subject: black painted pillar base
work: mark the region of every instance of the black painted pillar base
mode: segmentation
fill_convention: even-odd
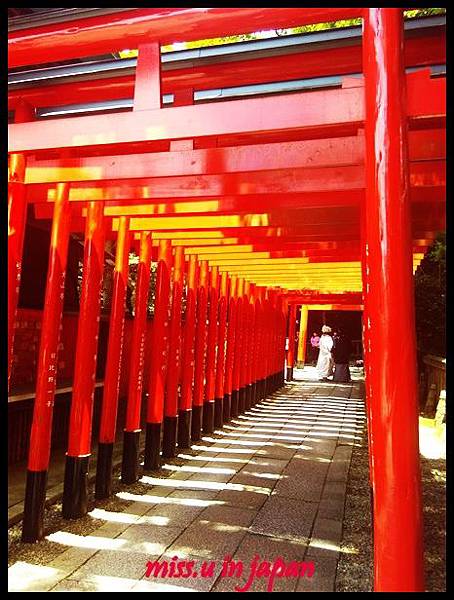
[[[246,390],[245,395],[245,411],[249,410],[252,406],[253,389],[253,385],[252,384],[248,384],[245,389]]]
[[[214,402],[214,427],[215,429],[220,428],[222,428],[223,424],[223,399],[221,398],[216,398]]]
[[[178,420],[178,448],[189,448],[191,445],[190,431],[191,417],[191,409],[187,410],[180,410]]]
[[[162,458],[174,458],[176,454],[177,423],[178,419],[177,417],[164,417],[163,428]]]
[[[293,367],[287,367],[286,380],[288,381],[292,381],[293,379]]]
[[[44,524],[43,526],[46,495],[47,479],[48,471],[29,471],[28,469],[27,473],[22,530],[22,542],[32,543],[41,540],[44,536]]]
[[[238,392],[238,414],[242,415],[245,411],[246,405],[246,399],[245,397],[246,393],[246,389],[245,387],[241,387]]]
[[[229,423],[231,419],[231,394],[225,394],[223,400],[223,423]]]
[[[264,378],[259,381],[259,400],[261,401],[265,399],[266,395],[266,381]]]
[[[146,423],[146,434],[144,458],[144,470],[149,471],[155,471],[160,469],[161,465],[160,449],[161,445],[161,423]]]
[[[86,515],[88,511],[88,472],[90,455],[75,457],[66,455],[66,460],[64,480],[64,487],[62,503],[62,514],[64,519],[76,519]]]
[[[230,412],[231,418],[235,418],[238,417],[239,411],[239,391],[237,390],[233,390],[231,394],[231,401]]]
[[[101,499],[108,498],[112,492],[112,465],[113,443],[103,443],[99,442],[98,447],[95,489],[95,499]]]
[[[257,382],[255,382],[251,384],[251,407],[255,406],[255,405],[257,402]]]
[[[262,399],[262,380],[257,380],[255,384],[255,388],[256,390],[255,394],[256,404],[260,402]]]
[[[203,433],[211,434],[214,430],[215,424],[214,425],[215,401],[204,402],[203,409]]]
[[[192,441],[199,441],[201,437],[202,423],[202,416],[203,406],[193,406],[192,411],[191,433],[191,437]]]
[[[262,383],[262,400],[265,400],[267,396],[267,378],[263,378]]]
[[[123,438],[123,454],[122,458],[121,481],[124,484],[132,484],[138,481],[139,477],[139,460],[140,434],[141,430],[135,431],[124,431]]]

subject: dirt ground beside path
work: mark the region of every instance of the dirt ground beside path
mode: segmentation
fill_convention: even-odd
[[[367,438],[365,435],[360,446],[354,446],[347,490],[343,535],[336,579],[336,591],[373,591],[373,581],[372,525],[371,520]],[[445,459],[431,460],[421,457],[421,463],[423,506],[426,592],[446,592],[446,463]]]

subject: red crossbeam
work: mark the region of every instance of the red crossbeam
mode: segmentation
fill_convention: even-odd
[[[284,28],[307,24],[359,17],[362,13],[362,8],[312,8],[308,9],[294,8],[154,8],[136,9],[102,16],[85,18],[11,32],[8,37],[8,68],[29,65],[32,60],[34,65],[55,61],[61,61],[86,56],[95,56],[115,52],[125,48],[133,48],[142,43],[158,41],[162,44],[238,34],[274,28]]]
[[[149,142],[210,136],[226,136],[252,134],[263,132],[279,132],[284,136],[285,132],[301,129],[322,130],[327,136],[332,128],[344,127],[344,135],[362,125],[364,118],[364,89],[356,87],[305,93],[285,94],[278,97],[265,97],[132,112],[116,113],[113,121],[112,114],[55,119],[30,123],[16,123],[9,126],[9,152],[28,152],[59,148],[90,148],[102,147],[108,150],[112,145],[141,143],[145,149]],[[411,122],[416,120],[419,129],[424,118],[443,118],[446,113],[446,81],[442,79],[428,79],[427,74],[407,74],[408,115]],[[273,117],[271,123],[268,117],[271,113]],[[227,111],[229,118],[224,118]]]
[[[311,51],[303,51],[287,56],[276,56],[235,61],[232,69],[232,62],[195,66],[190,68],[166,70],[166,64],[162,64],[162,94],[175,93],[192,88],[202,90],[261,83],[356,73],[362,72],[361,43],[355,45]],[[14,88],[8,92],[8,109],[13,110],[22,98],[35,107],[59,107],[76,103],[85,103],[129,99],[133,99],[135,75],[120,76],[85,80],[32,87]],[[443,64],[446,59],[446,37],[424,32],[424,36],[408,37],[405,42],[405,62],[407,67]]]

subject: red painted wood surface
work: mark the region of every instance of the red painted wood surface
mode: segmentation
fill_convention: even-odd
[[[54,208],[54,216],[52,224],[46,291],[42,321],[40,345],[38,360],[36,392],[34,404],[29,453],[28,467],[29,471],[44,471],[48,469],[50,456],[53,410],[58,369],[58,348],[63,307],[66,268],[69,239],[69,183],[57,184],[57,196]]]
[[[76,353],[72,401],[71,408],[68,448],[67,456],[76,457],[90,455],[94,387],[96,367],[100,309],[100,296],[104,262],[104,237],[103,204],[94,202],[89,205],[85,235],[84,258]]]
[[[128,282],[129,262],[129,217],[121,217],[118,235],[113,282],[112,303],[109,324],[109,332],[106,363],[100,428],[99,439],[100,443],[113,443],[115,438],[121,371],[121,361],[123,349],[124,329],[126,297],[126,291]]]
[[[152,340],[150,362],[150,371],[148,389],[147,423],[162,423],[164,411],[164,399],[168,362],[170,319],[170,279],[173,260],[172,247],[169,240],[162,240],[159,245],[158,264],[156,274],[156,285]]]
[[[369,8],[364,24],[364,67],[366,83],[366,159],[367,179],[365,235],[366,246],[365,259],[370,287],[365,296],[368,325],[371,400],[370,419],[373,457],[374,551],[374,591],[424,591],[424,571],[422,541],[422,518],[418,437],[418,403],[411,245],[410,212],[408,192],[409,180],[407,153],[406,87],[403,66],[403,27],[401,9]],[[398,363],[406,366],[403,372],[395,368]]]

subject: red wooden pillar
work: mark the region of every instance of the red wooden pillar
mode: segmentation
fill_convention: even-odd
[[[89,202],[86,222],[82,285],[75,361],[73,389],[70,417],[68,451],[67,450],[62,508],[64,518],[77,518],[86,514],[88,509],[88,470],[91,447],[92,422],[99,326],[101,289],[104,263],[104,202]]]
[[[152,237],[151,232],[142,232],[140,238],[139,260],[136,277],[134,319],[132,327],[132,335],[129,361],[127,401],[125,425],[123,437],[123,448],[121,478],[122,483],[129,484],[136,482],[138,478],[139,455],[141,424],[141,409],[142,405],[146,331],[147,327],[147,309],[150,285],[150,274],[152,254]]]
[[[219,305],[219,309],[218,318],[219,316],[218,331],[216,366],[215,389],[215,403],[214,426],[218,428],[222,427],[223,423],[224,380],[225,376],[226,354],[227,315],[228,289],[228,277],[227,272],[223,271],[221,275]]]
[[[256,396],[257,402],[262,400],[265,396],[265,388],[264,371],[265,367],[264,346],[265,341],[264,322],[264,307],[265,289],[260,286],[257,290],[257,340],[255,356],[256,368],[256,382],[257,380],[256,389],[257,389]]]
[[[271,333],[271,345],[270,349],[271,353],[271,394],[277,389],[277,367],[278,345],[278,335],[279,331],[278,314],[278,303],[279,299],[278,294],[279,294],[278,290],[274,290],[272,298],[272,315],[271,324],[272,328]]]
[[[170,334],[168,368],[166,386],[166,394],[164,406],[163,447],[162,455],[166,458],[173,458],[176,452],[178,407],[178,388],[180,376],[180,370],[182,305],[183,283],[185,260],[183,246],[175,247],[175,255],[174,259],[172,300],[170,330]]]
[[[242,406],[240,404],[240,378],[241,366],[243,359],[243,304],[244,286],[245,282],[243,278],[239,277],[237,286],[236,313],[235,338],[235,345],[233,366],[232,383],[231,412],[231,417],[236,417],[240,414]],[[241,395],[241,400],[244,400],[242,393]]]
[[[227,336],[226,359],[225,369],[224,390],[224,422],[230,422],[232,415],[231,409],[232,399],[233,372],[235,349],[236,321],[236,296],[238,279],[236,275],[232,275],[230,285],[230,291],[227,315]]]
[[[258,362],[259,358],[260,332],[260,288],[254,285],[252,300],[251,298],[254,313],[253,328],[253,342],[251,350],[251,370],[252,392],[252,398],[251,405],[253,406],[258,402],[259,398]]]
[[[63,310],[65,278],[70,226],[69,183],[57,183],[50,245],[47,280],[41,332],[40,349],[38,359],[37,382],[30,441],[22,534],[22,542],[35,542],[43,537],[43,522],[51,444],[52,421],[57,372],[58,345]]]
[[[112,456],[116,433],[116,427],[123,341],[126,295],[129,264],[129,217],[120,217],[116,251],[115,265],[113,277],[113,288],[107,354],[104,383],[104,388],[98,448],[95,494],[95,498],[105,498],[111,495],[112,487]]]
[[[250,284],[247,300],[247,320],[248,324],[247,331],[246,370],[245,376],[246,386],[246,392],[245,409],[249,410],[253,403],[254,392],[253,377],[253,357],[255,342],[255,301],[254,296],[255,284]]]
[[[191,440],[197,441],[201,438],[202,422],[202,415],[204,399],[205,383],[205,360],[207,333],[207,303],[208,281],[208,263],[205,259],[200,262],[200,270],[199,283],[197,293],[197,316],[195,342],[194,392],[193,397],[191,432]]]
[[[188,267],[188,280],[186,294],[186,306],[184,332],[183,355],[181,396],[179,407],[178,432],[178,446],[184,448],[190,447],[190,427],[192,408],[194,369],[195,341],[197,298],[198,276],[198,265],[196,255],[190,255]]]
[[[159,244],[154,314],[153,321],[151,353],[151,361],[149,378],[146,435],[144,459],[144,470],[158,470],[161,464],[160,454],[162,425],[164,409],[164,395],[166,384],[169,332],[170,278],[173,258],[171,240],[161,240]]]
[[[248,355],[249,341],[250,341],[249,332],[250,321],[249,316],[249,305],[250,283],[245,281],[242,300],[242,359],[239,368],[240,372],[239,389],[239,412],[240,414],[245,412],[247,405],[247,397],[248,393],[247,384]]]
[[[273,355],[273,317],[274,311],[273,311],[275,295],[275,291],[270,288],[267,292],[267,308],[266,312],[267,316],[266,323],[266,346],[267,348],[266,353],[267,357],[266,382],[266,397],[272,392],[272,383]]]
[[[205,398],[203,408],[203,433],[213,433],[214,427],[215,380],[216,378],[215,368],[216,364],[216,355],[218,332],[219,274],[218,267],[214,266],[211,270],[209,294],[208,331],[207,342],[206,365],[206,379]]]
[[[267,352],[268,350],[268,333],[269,313],[268,315],[269,303],[268,292],[267,288],[264,288],[262,298],[262,352],[263,354],[261,359],[262,367],[262,376],[263,380],[262,387],[262,399],[265,399],[267,395],[267,380],[268,358]]]
[[[281,308],[280,316],[281,320],[280,338],[280,342],[279,349],[280,347],[279,364],[279,377],[280,387],[285,386],[285,358],[286,352],[285,347],[287,318],[286,320],[288,309],[288,299],[283,297]]]
[[[24,234],[26,225],[27,211],[27,204],[25,194],[25,187],[26,155],[14,153],[9,156],[8,206],[8,390],[9,388],[13,358],[14,330],[20,284]],[[15,111],[15,123],[21,123],[34,120],[35,116],[35,109],[25,102],[20,102]]]
[[[289,308],[289,316],[288,337],[287,362],[287,375],[286,377],[287,381],[291,381],[293,378],[294,356],[295,339],[296,329],[296,304],[291,304]]]
[[[369,374],[373,392],[370,407],[374,459],[373,472],[374,518],[374,591],[424,591],[424,577],[422,523],[418,434],[418,398],[416,365],[411,226],[406,108],[406,83],[403,56],[403,15],[401,9],[370,8],[365,11],[363,49],[363,65],[365,81],[366,133],[366,266],[368,270],[367,315],[370,322],[369,340],[371,364]]]
[[[274,325],[273,344],[273,391],[275,391],[279,388],[278,381],[279,357],[280,351],[279,343],[280,329],[280,306],[281,300],[279,292],[278,292],[275,299],[274,311],[274,317],[273,321]]]

